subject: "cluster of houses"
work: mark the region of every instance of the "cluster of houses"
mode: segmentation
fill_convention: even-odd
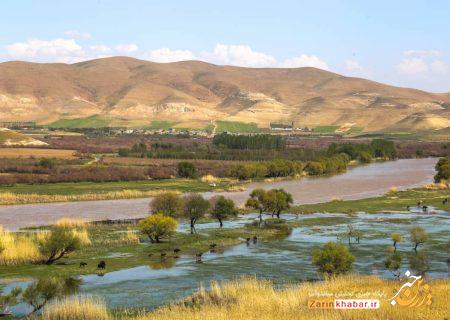
[[[115,136],[124,135],[184,135],[197,136],[208,137],[212,134],[204,130],[184,129],[169,128],[167,129],[150,129],[128,128],[104,128],[101,132],[105,135]]]
[[[292,131],[309,132],[313,131],[313,130],[305,126],[306,127],[296,127],[294,126],[294,122],[289,123],[291,124],[281,123],[270,123],[270,130],[273,131]]]

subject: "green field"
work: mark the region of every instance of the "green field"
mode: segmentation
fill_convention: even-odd
[[[327,126],[318,126],[313,129],[314,132],[317,133],[326,134],[330,134],[335,133],[335,131],[340,127],[338,126],[329,125]]]
[[[373,213],[385,211],[405,211],[408,205],[412,207],[416,206],[418,201],[423,201],[423,205],[433,206],[441,209],[450,210],[450,204],[446,205],[442,204],[443,199],[450,197],[450,190],[438,190],[416,189],[411,189],[411,190],[395,192],[380,197],[368,198],[359,200],[339,201],[333,201],[325,203],[314,204],[297,206],[293,208],[295,212],[318,212],[341,213],[348,213],[360,211],[364,211],[369,213]]]
[[[221,132],[244,133],[257,133],[261,131],[258,127],[256,123],[232,122],[234,121],[217,121],[217,127],[216,132],[220,133]]]
[[[77,128],[96,128],[107,127],[111,123],[111,119],[100,115],[94,115],[89,117],[70,119],[61,119],[54,122],[48,124],[48,127],[55,128],[66,128],[70,129]]]

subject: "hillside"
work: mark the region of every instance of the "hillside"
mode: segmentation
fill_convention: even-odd
[[[46,143],[35,139],[28,136],[24,134],[20,133],[4,128],[0,128],[0,146],[43,146],[48,144]]]
[[[64,127],[111,126],[153,127],[157,124],[188,128],[202,128],[215,124],[217,120],[253,123],[266,128],[270,122],[294,122],[297,127],[303,126],[314,127],[319,126],[358,127],[365,131],[407,131],[441,129],[449,126],[450,112],[450,94],[435,94],[417,90],[390,86],[363,79],[347,77],[314,68],[281,69],[273,68],[245,68],[214,65],[197,61],[189,61],[163,64],[123,57],[113,57],[72,64],[42,64],[23,62],[6,62],[0,64],[0,118],[4,121],[30,121]]]

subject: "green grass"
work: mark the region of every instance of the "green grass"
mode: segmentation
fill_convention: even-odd
[[[64,183],[30,184],[18,184],[11,186],[4,186],[0,187],[0,193],[27,194],[57,195],[80,194],[94,193],[97,194],[114,191],[131,190],[147,191],[154,190],[174,190],[184,192],[198,192],[211,191],[217,188],[228,188],[229,182],[221,182],[216,187],[212,187],[208,184],[195,179],[168,179],[166,180],[151,180],[137,181],[115,182],[86,182]]]
[[[107,127],[111,123],[111,119],[100,115],[94,115],[89,117],[70,119],[61,119],[49,124],[48,123],[48,127],[55,128],[96,128]]]
[[[234,121],[217,121],[217,128],[216,130],[218,133],[228,131],[226,132],[241,133],[256,133],[260,132],[260,127],[259,129],[256,123],[232,122]]]
[[[349,134],[353,134],[362,132],[364,129],[364,127],[352,126],[354,127],[352,127],[345,133]]]
[[[154,130],[158,130],[162,129],[163,130],[167,130],[173,127],[175,123],[173,122],[165,121],[161,121],[153,120],[150,125],[146,126],[145,129]]]
[[[357,134],[356,138],[361,138],[382,139],[386,139],[405,140],[422,140],[424,137],[424,135],[420,133],[410,133],[406,132],[402,133],[389,133],[377,132],[375,133],[369,133],[358,135]]]
[[[119,238],[122,231],[136,229],[135,225],[93,225],[88,228],[92,245],[72,254],[53,265],[27,264],[16,266],[0,266],[0,274],[6,278],[16,278],[39,277],[57,274],[66,277],[84,274],[97,273],[97,261],[104,260],[107,266],[106,272],[146,265],[156,268],[166,268],[174,265],[175,261],[173,249],[177,248],[181,249],[180,255],[191,256],[195,260],[195,254],[201,252],[207,252],[211,243],[217,243],[216,251],[220,252],[229,247],[245,242],[245,238],[256,235],[260,239],[278,239],[287,235],[284,231],[272,229],[262,229],[251,227],[247,227],[228,229],[215,228],[198,231],[198,234],[176,233],[169,239],[165,239],[162,243],[126,244],[114,243],[114,240]],[[161,251],[167,253],[167,258],[162,261],[160,255]],[[87,262],[88,266],[84,268],[79,267],[79,262]],[[142,235],[142,239],[146,238]]]
[[[329,125],[325,126],[318,126],[313,129],[314,132],[317,133],[328,134],[335,133],[335,131],[340,127],[338,126]]]
[[[373,213],[384,211],[405,211],[408,205],[412,207],[416,205],[419,200],[422,200],[425,205],[430,205],[442,209],[450,210],[450,204],[444,205],[441,203],[444,198],[450,197],[450,190],[438,190],[416,189],[411,189],[413,190],[401,191],[394,194],[377,197],[358,200],[340,201],[333,201],[325,203],[313,204],[297,206],[293,208],[293,211],[298,212],[317,212],[344,213],[362,211]]]

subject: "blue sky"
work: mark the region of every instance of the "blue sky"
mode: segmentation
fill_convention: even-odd
[[[126,55],[159,62],[193,59],[208,61],[212,63],[254,67],[292,67],[313,66],[347,75],[363,77],[400,86],[406,86],[438,92],[450,92],[450,1],[275,1],[182,1],[132,1],[81,0],[73,1],[13,1],[3,0],[0,4],[3,17],[0,21],[0,61],[19,60],[42,62],[62,62],[71,63],[94,58],[117,55]]]

